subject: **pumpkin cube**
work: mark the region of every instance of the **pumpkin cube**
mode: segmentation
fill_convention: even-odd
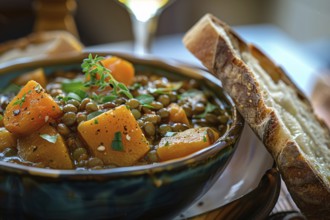
[[[205,127],[200,128],[194,128],[188,129],[182,132],[178,132],[176,135],[169,137],[163,137],[161,140],[157,149],[157,155],[161,161],[165,161],[178,158],[183,157],[198,151],[209,146],[215,142],[219,138],[219,134],[211,128]]]
[[[78,127],[79,133],[87,144],[92,155],[101,159],[106,165],[129,166],[133,165],[150,150],[149,144],[137,122],[129,109],[124,104],[118,107],[101,114],[96,117],[84,122],[81,122]]]
[[[70,155],[65,142],[57,130],[48,124],[45,124],[42,128],[27,136],[22,137],[18,138],[18,142],[17,146],[18,150],[18,155],[23,159],[35,163],[41,163],[43,166],[48,167],[55,169],[73,169],[73,164]]]

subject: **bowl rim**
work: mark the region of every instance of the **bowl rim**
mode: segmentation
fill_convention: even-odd
[[[244,127],[244,120],[238,111],[232,99],[222,88],[218,83],[218,85],[222,90],[225,101],[229,103],[233,114],[233,123],[222,137],[229,137],[229,139],[220,139],[216,142],[208,147],[186,156],[177,159],[151,164],[95,170],[80,170],[74,169],[70,170],[32,167],[3,161],[0,161],[0,171],[5,170],[8,172],[17,172],[21,174],[44,177],[56,178],[61,176],[61,178],[103,176],[112,177],[137,175],[146,174],[155,174],[164,170],[180,169],[203,160],[224,149],[230,144],[234,144],[234,152],[237,146]],[[200,78],[205,78],[215,84],[214,80],[218,80],[205,69],[186,63],[177,60],[160,58],[151,55],[145,56],[140,56],[128,53],[115,52],[89,51],[85,51],[80,53],[67,53],[60,55],[54,55],[41,58],[20,58],[0,64],[0,77],[10,72],[19,71],[29,68],[39,67],[40,66],[47,67],[59,65],[67,65],[75,63],[79,60],[81,61],[91,53],[101,56],[117,56],[142,65],[156,66],[168,70],[173,70],[177,72],[193,73],[202,77]],[[229,143],[233,140],[237,141],[234,143]]]

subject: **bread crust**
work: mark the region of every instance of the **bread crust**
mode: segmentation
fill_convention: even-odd
[[[328,150],[329,150],[330,135],[329,128],[313,114],[313,110],[311,104],[305,96],[295,85],[285,73],[285,72],[253,45],[249,45],[242,40],[230,27],[210,14],[207,14],[187,32],[183,39],[185,46],[189,50],[216,76],[221,80],[224,89],[233,99],[236,104],[239,111],[264,144],[275,160],[289,191],[297,205],[306,216],[311,219],[330,219],[330,191],[329,180],[325,181],[324,176],[316,170],[314,164],[306,155],[299,146],[285,126],[280,114],[272,107],[267,105],[267,92],[259,85],[260,81],[257,78],[252,68],[244,61],[243,57],[248,54],[255,58],[262,69],[265,70],[272,80],[276,83],[281,81],[290,87],[294,89],[296,97],[292,97],[300,100],[301,105],[313,115],[312,120],[316,121],[323,132],[322,135],[329,142],[325,143]]]

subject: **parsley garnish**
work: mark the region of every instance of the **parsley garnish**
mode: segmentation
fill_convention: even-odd
[[[150,108],[155,108],[151,105],[150,104],[155,100],[153,96],[148,94],[143,94],[136,97],[136,99],[140,102],[143,107]]]
[[[66,98],[71,99],[77,100],[78,101],[82,101],[82,99],[78,94],[71,92],[67,94]]]
[[[86,90],[86,88],[82,79],[75,79],[71,80],[69,79],[65,79],[61,84],[62,90],[67,93],[72,92],[76,93],[78,91],[82,91]]]
[[[203,141],[206,142],[207,142],[207,140],[206,136],[203,136]]]
[[[120,131],[116,132],[115,131],[113,142],[112,140],[111,146],[113,150],[118,151],[123,151],[124,149],[124,147],[122,141],[122,135]]]
[[[94,119],[94,124],[98,124],[99,123],[97,119]]]
[[[195,118],[205,118],[206,114],[210,113],[216,109],[217,107],[217,106],[212,104],[209,102],[208,102],[206,107],[203,113],[200,114],[195,116]]]
[[[94,112],[93,112],[87,115],[87,120],[89,120],[96,117],[97,116],[105,112],[101,111],[96,111]]]
[[[153,100],[154,102],[154,97],[151,95],[147,94],[143,94],[136,97],[136,99],[142,104],[150,104]]]
[[[57,140],[58,136],[57,134],[55,135],[41,134],[40,133],[40,137],[49,142],[55,144]]]
[[[12,104],[15,105],[19,105],[21,108],[23,104],[26,100],[26,95],[31,93],[33,91],[29,90],[27,93],[23,94],[24,95],[20,98],[16,98],[18,99]]]
[[[169,146],[169,142],[167,141],[166,140],[165,146]]]
[[[203,96],[203,92],[199,90],[195,89],[190,89],[192,90],[189,90],[185,92],[180,95],[179,94],[179,98],[180,100],[188,98],[194,98],[199,96]]]
[[[95,86],[99,88],[99,90],[102,90],[109,86],[112,87],[110,94],[115,96],[118,97],[121,93],[130,99],[134,97],[133,96],[130,92],[128,88],[122,83],[118,82],[111,74],[111,71],[102,65],[101,61],[105,58],[101,56],[97,56],[97,55],[93,58],[92,54],[89,54],[88,58],[84,59],[84,60],[81,66],[87,80],[88,81],[84,84],[86,88],[87,87]]]

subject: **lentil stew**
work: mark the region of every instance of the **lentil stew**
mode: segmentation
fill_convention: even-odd
[[[219,99],[207,86],[195,79],[155,73],[151,70],[137,67],[129,62],[118,57],[100,57],[91,55],[82,62],[81,69],[74,68],[69,70],[56,71],[46,75],[42,68],[37,69],[16,78],[0,94],[0,111],[1,115],[0,130],[0,160],[32,166],[45,168],[86,170],[87,169],[100,169],[156,163],[183,157],[212,145],[225,134],[232,122],[228,104]]]

